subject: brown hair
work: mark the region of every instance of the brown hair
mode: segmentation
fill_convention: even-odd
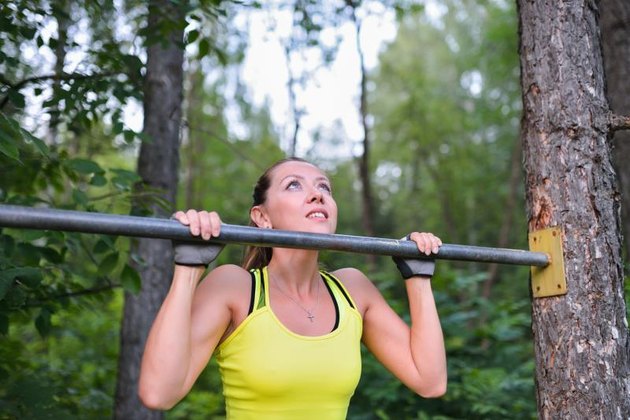
[[[271,177],[274,170],[281,165],[288,162],[298,162],[311,163],[304,159],[296,157],[287,157],[276,162],[271,166],[261,175],[256,184],[252,195],[253,199],[252,207],[266,203],[267,192],[271,184]],[[247,270],[255,268],[261,268],[265,266],[270,262],[272,255],[272,248],[266,247],[247,246],[243,260],[242,267]],[[250,218],[249,226],[258,227]]]

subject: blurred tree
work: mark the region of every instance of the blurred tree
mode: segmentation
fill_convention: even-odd
[[[144,133],[148,139],[141,144],[138,162],[138,174],[141,178],[136,190],[140,193],[153,190],[158,199],[148,205],[146,200],[134,203],[132,213],[168,217],[172,214],[178,181],[180,130],[182,115],[185,18],[188,6],[187,1],[175,4],[168,0],[153,0],[148,3],[148,21],[146,29],[147,57],[143,94]],[[148,332],[169,288],[173,270],[171,245],[169,241],[140,238],[132,243],[132,263],[142,277],[142,285],[139,294],[126,292],[120,339],[119,364],[114,417],[118,419],[161,418],[163,413],[147,409],[140,401],[138,395],[138,382],[141,358]]]
[[[402,13],[397,38],[383,51],[375,76],[370,108],[374,123],[374,157],[372,169],[381,210],[375,219],[380,230],[393,237],[406,233],[404,229],[419,228],[437,232],[447,241],[495,246],[525,247],[524,233],[516,227],[524,218],[522,195],[522,176],[517,143],[520,112],[516,20],[515,6],[509,2],[474,4],[458,1],[440,2],[438,12]],[[352,418],[503,418],[531,418],[535,416],[532,349],[529,330],[527,269],[509,267],[494,271],[485,265],[440,262],[434,283],[447,344],[449,367],[449,392],[439,400],[422,400],[403,387],[366,354],[362,381],[352,401],[350,413]],[[404,317],[407,309],[397,276],[387,261],[382,261],[374,278],[389,300]]]
[[[368,119],[370,118],[368,106],[368,76],[365,61],[365,57],[362,45],[361,38],[362,19],[358,16],[357,9],[361,5],[360,1],[347,0],[346,4],[349,11],[350,19],[354,27],[356,49],[359,60],[359,73],[360,77],[359,90],[359,103],[358,107],[363,139],[361,140],[362,148],[361,155],[357,158],[358,166],[358,172],[361,185],[362,223],[364,234],[368,236],[375,236],[376,232],[374,226],[374,213],[376,209],[376,203],[373,197],[372,178],[370,167],[372,145],[371,144],[371,129]],[[371,266],[371,270],[374,270],[375,259],[372,255],[369,259]]]
[[[173,30],[182,33],[187,23],[183,18],[173,26],[173,21],[165,18],[155,32],[144,28],[145,2],[127,2],[124,9],[110,1],[68,2],[61,0],[52,2],[18,1],[0,7],[1,40],[0,63],[1,68],[0,109],[5,113],[0,115],[0,199],[5,202],[33,205],[42,203],[58,207],[121,212],[129,211],[132,185],[140,178],[127,168],[138,139],[154,140],[130,130],[123,121],[123,108],[141,97],[144,51],[138,40],[144,38],[157,49]],[[123,286],[133,294],[140,288],[140,278],[131,265],[123,262],[128,252],[127,243],[111,237],[85,238],[80,235],[48,232],[21,232],[3,231],[0,239],[3,245],[0,260],[0,332],[8,334],[10,321],[18,327],[24,320],[23,314],[32,316],[38,331],[45,337],[54,327],[55,313],[92,296]],[[22,381],[28,371],[15,370],[19,364],[3,363],[0,369],[8,373],[1,394],[5,396],[35,395],[29,385],[47,383],[35,379]],[[190,12],[188,22],[202,22],[205,16],[215,17],[219,14],[215,1],[195,2],[195,9],[181,9],[182,13]],[[160,190],[147,188],[134,192],[136,210],[159,205]],[[9,410],[17,417],[36,417],[34,405],[19,399],[7,398]],[[186,43],[196,43],[200,57],[216,53],[208,39],[190,30]],[[60,397],[65,388],[50,386],[51,401],[79,401]],[[158,120],[179,132],[179,122],[172,123],[168,116]],[[173,95],[169,92],[151,101],[163,105]],[[179,52],[183,51],[184,39],[180,35],[177,46]],[[51,56],[54,69],[49,72],[46,58]],[[77,403],[71,410],[87,414]],[[158,181],[164,172],[157,170],[153,181]],[[37,363],[33,360],[26,363],[35,370]],[[133,375],[133,371],[122,369],[123,375]],[[159,126],[150,122],[148,132]],[[141,347],[132,359],[139,360]],[[155,10],[161,18],[165,9]],[[46,137],[48,144],[36,137]],[[42,371],[42,378],[51,379]]]
[[[617,185],[611,159],[609,136],[615,129],[605,94],[602,52],[599,40],[598,12],[589,1],[577,2],[567,8],[559,4],[519,1],[521,78],[524,108],[522,135],[525,168],[529,232],[555,226],[561,227],[567,295],[534,299],[532,313],[535,351],[538,412],[541,418],[627,418],[630,414],[630,344],[624,297],[624,283]]]
[[[373,163],[382,213],[389,215],[388,220],[395,220],[397,226],[418,226],[438,232],[449,242],[496,246],[508,244],[517,247],[526,245],[523,233],[507,228],[524,216],[519,200],[522,185],[509,179],[521,180],[521,171],[514,167],[519,155],[515,152],[520,108],[518,97],[518,58],[516,52],[515,13],[513,7],[498,3],[496,7],[475,5],[454,1],[444,3],[444,12],[438,19],[406,14],[401,22],[397,38],[381,56],[381,64],[375,77],[375,88],[372,111],[374,117],[375,153],[380,158]],[[503,225],[507,226],[502,236],[497,233]],[[480,268],[474,265],[467,265],[472,271]]]

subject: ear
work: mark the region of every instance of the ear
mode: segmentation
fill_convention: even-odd
[[[250,218],[254,223],[254,224],[260,228],[272,228],[271,222],[267,214],[262,206],[258,205],[251,208],[250,211]]]

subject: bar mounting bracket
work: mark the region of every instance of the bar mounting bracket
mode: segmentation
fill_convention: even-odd
[[[546,267],[534,266],[531,267],[531,285],[534,298],[539,298],[563,295],[567,293],[566,277],[564,267],[564,260],[562,240],[562,229],[558,227],[552,227],[528,233],[530,251],[546,253],[549,257],[550,264]]]

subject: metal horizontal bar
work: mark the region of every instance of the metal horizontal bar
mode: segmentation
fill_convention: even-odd
[[[204,241],[200,238],[192,236],[187,228],[175,220],[112,214],[5,205],[0,205],[0,227],[4,227],[77,232],[190,241]],[[337,234],[322,234],[266,229],[238,225],[222,224],[221,235],[209,241],[228,244],[233,243],[261,246],[342,251],[367,254],[385,255],[412,258],[428,258],[417,250],[416,245],[412,241]],[[549,265],[549,256],[544,253],[513,249],[444,244],[433,257],[437,259],[537,266],[543,267]]]

